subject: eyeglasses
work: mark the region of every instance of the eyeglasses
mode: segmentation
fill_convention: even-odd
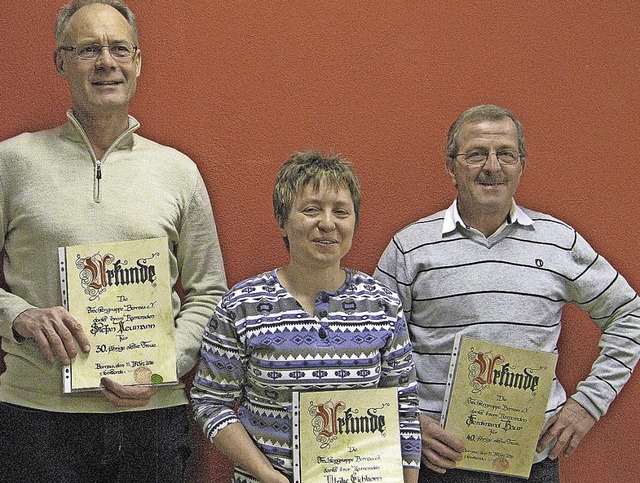
[[[469,165],[478,166],[485,164],[492,153],[486,151],[474,150],[467,152],[457,154],[453,157],[457,158],[462,156],[464,161]],[[520,154],[514,151],[506,150],[502,150],[494,153],[498,161],[502,165],[515,165],[520,159]]]
[[[86,44],[81,44],[74,47],[68,46],[59,47],[59,50],[74,52],[80,59],[89,60],[93,60],[98,58],[103,49],[107,48],[111,56],[115,59],[127,60],[132,58],[135,54],[138,48],[130,43],[122,41],[124,42],[118,42],[107,45],[101,45],[96,43]]]

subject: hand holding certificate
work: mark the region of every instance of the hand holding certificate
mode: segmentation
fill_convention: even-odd
[[[175,343],[168,256],[167,238],[156,238],[143,240],[64,247],[59,250],[62,298],[68,310],[82,325],[91,342],[91,352],[78,354],[70,365],[63,368],[63,389],[65,393],[83,390],[96,390],[100,388],[102,378],[106,377],[123,386],[177,383]]]

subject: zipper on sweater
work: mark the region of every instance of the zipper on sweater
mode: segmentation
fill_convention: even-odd
[[[102,162],[108,157],[111,152],[117,148],[125,137],[130,135],[139,127],[139,123],[129,115],[129,127],[122,133],[118,137],[103,155],[101,160],[96,158],[91,143],[86,134],[82,126],[75,117],[70,109],[67,113],[67,117],[69,121],[80,135],[85,145],[89,151],[94,162],[93,198],[94,203],[101,203],[101,197],[100,182],[102,178]]]
[[[94,202],[100,203],[100,181],[102,178],[102,170],[101,165],[102,163],[100,159],[96,159],[95,164],[95,170],[94,193]]]

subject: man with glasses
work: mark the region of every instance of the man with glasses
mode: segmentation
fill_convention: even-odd
[[[601,352],[589,375],[568,399],[558,379],[554,381],[546,412],[547,419],[540,438],[529,482],[551,483],[559,481],[557,457],[571,455],[587,432],[606,411],[629,377],[638,359],[640,339],[640,301],[635,292],[605,259],[599,256],[573,228],[555,218],[516,205],[513,198],[525,166],[526,148],[522,125],[510,111],[496,105],[481,105],[464,111],[450,128],[446,150],[446,168],[458,192],[457,198],[448,209],[419,220],[396,234],[379,261],[375,276],[399,292],[406,313],[414,348],[420,403],[423,454],[420,482],[517,482],[521,479],[455,469],[465,447],[462,440],[440,426],[440,419],[454,339],[457,334],[535,350],[556,351],[563,305],[570,301],[587,311],[602,333],[600,341]]]
[[[187,398],[182,384],[162,386],[124,386],[104,377],[100,392],[62,394],[62,367],[81,351],[95,350],[80,325],[61,305],[57,252],[59,246],[168,237],[172,287],[180,277],[184,300],[173,291],[179,377],[183,376],[196,364],[203,328],[227,285],[209,197],[196,165],[184,154],[134,134],[140,124],[127,113],[142,65],[136,22],[132,12],[121,0],[75,0],[60,10],[55,29],[57,47],[54,56],[56,69],[69,85],[72,103],[66,124],[50,130],[23,134],[0,143],[0,211],[3,229],[0,235],[4,252],[4,273],[9,290],[0,292],[0,334],[7,368],[0,381],[0,482],[182,482],[189,450]]]

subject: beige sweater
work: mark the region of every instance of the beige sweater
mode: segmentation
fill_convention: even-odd
[[[87,243],[121,241],[155,237],[167,237],[171,248],[170,263],[172,286],[179,276],[184,293],[183,301],[173,292],[179,376],[183,375],[195,365],[204,327],[226,287],[223,263],[208,194],[195,164],[184,154],[133,133],[140,124],[130,117],[130,127],[113,145],[101,160],[96,160],[81,126],[69,111],[67,124],[53,129],[34,133],[26,133],[0,143],[0,213],[2,224],[0,236],[5,252],[3,270],[10,292],[0,290],[0,332],[7,370],[0,378],[0,401],[46,410],[70,412],[110,412],[116,410],[95,393],[62,394],[61,365],[47,363],[34,341],[17,342],[13,337],[12,322],[19,314],[29,308],[61,305],[57,255],[57,247]],[[185,404],[187,400],[183,385],[159,387],[147,409]]]

